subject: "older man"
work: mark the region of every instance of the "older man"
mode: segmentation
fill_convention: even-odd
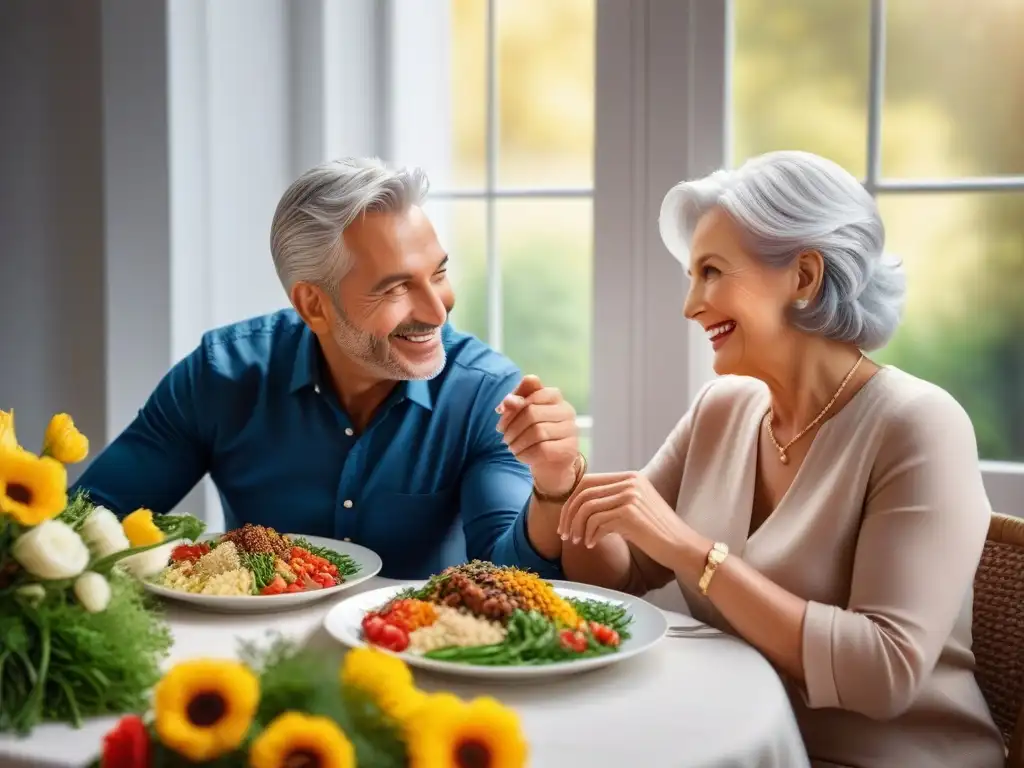
[[[280,201],[272,223],[271,246],[275,266],[293,308],[207,332],[196,350],[169,371],[131,424],[95,460],[77,484],[95,501],[123,515],[142,505],[161,513],[171,510],[207,472],[220,492],[228,526],[251,522],[284,531],[332,537],[362,544],[382,555],[384,576],[422,578],[454,562],[477,557],[557,576],[561,545],[556,529],[560,508],[583,476],[573,407],[531,375],[524,378],[510,361],[475,338],[455,331],[447,322],[455,298],[447,274],[449,259],[421,207],[429,184],[420,169],[390,170],[376,160],[344,160],[315,167],[292,184]]]

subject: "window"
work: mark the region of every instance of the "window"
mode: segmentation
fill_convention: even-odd
[[[1016,1],[990,0],[967,7],[957,0],[832,0],[733,0],[732,162],[773,149],[800,148],[828,156],[856,174],[876,197],[887,228],[887,247],[903,259],[908,275],[908,299],[904,322],[893,341],[874,358],[939,384],[956,397],[973,419],[991,495],[1020,498],[1024,483],[1024,306],[1014,295],[1024,283],[1024,148],[1017,129],[1024,117],[1024,18]],[[1006,491],[992,495],[991,485]]]
[[[595,0],[422,0],[392,4],[391,155],[395,161],[425,166],[433,185],[427,210],[451,258],[451,272],[456,294],[452,325],[474,334],[509,356],[526,373],[538,374],[546,384],[559,387],[578,411],[585,452],[589,454],[593,249]]]

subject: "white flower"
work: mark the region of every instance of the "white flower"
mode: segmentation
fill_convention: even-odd
[[[81,528],[81,535],[93,551],[97,557],[102,558],[128,548],[130,544],[128,539],[123,530],[120,522],[114,513],[105,507],[100,506],[95,508],[87,518]]]
[[[30,574],[44,580],[55,580],[69,578],[79,575],[89,563],[90,555],[88,548],[79,535],[68,524],[55,520],[47,520],[18,537],[14,542],[12,549],[12,555]]]
[[[143,579],[157,574],[167,566],[172,552],[177,545],[182,542],[176,540],[168,542],[156,547],[124,558],[119,562],[137,578]]]
[[[101,574],[90,571],[86,571],[75,581],[74,588],[75,595],[84,608],[91,613],[103,612],[107,607],[111,598],[111,589],[109,583]]]
[[[45,589],[41,584],[35,583],[31,583],[20,587],[16,590],[17,594],[30,602],[35,603],[41,601],[45,596]]]

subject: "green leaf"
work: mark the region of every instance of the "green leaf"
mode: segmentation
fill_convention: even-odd
[[[0,648],[9,650],[15,653],[23,653],[27,651],[29,646],[29,637],[24,622],[16,616],[0,616]]]
[[[206,524],[194,516],[188,515],[154,515],[153,523],[165,534],[166,539],[184,539],[195,541],[199,539],[205,530]]]

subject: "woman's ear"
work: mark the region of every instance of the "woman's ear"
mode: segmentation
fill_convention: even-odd
[[[817,250],[809,250],[801,253],[797,259],[797,289],[794,298],[794,302],[804,302],[812,305],[820,292],[824,276],[824,259]]]

